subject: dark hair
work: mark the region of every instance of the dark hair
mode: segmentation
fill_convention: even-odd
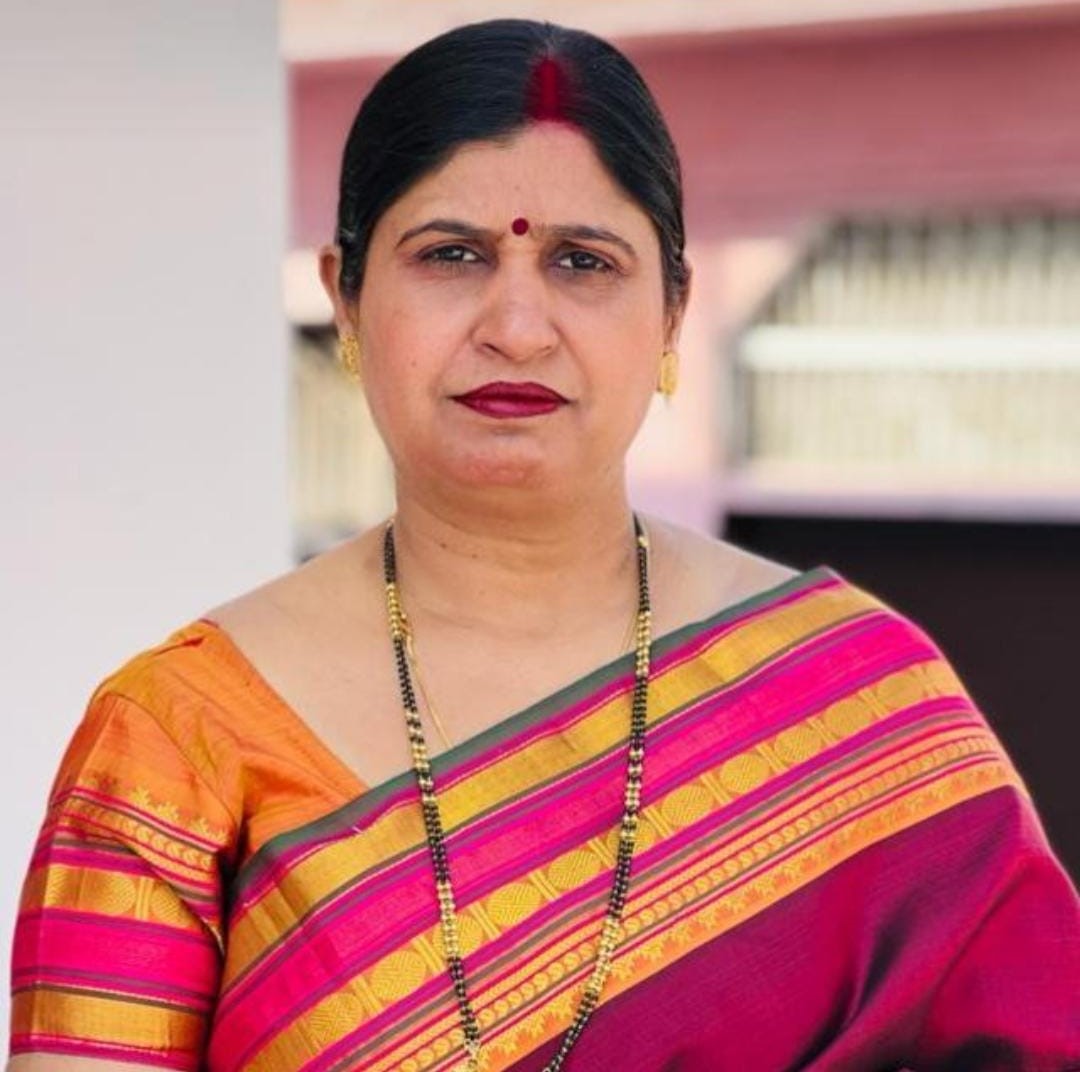
[[[649,89],[632,63],[611,44],[589,33],[545,22],[506,18],[464,25],[432,38],[400,59],[380,77],[360,106],[345,145],[340,182],[336,240],[343,251],[339,286],[351,301],[360,291],[370,237],[379,218],[411,185],[446,162],[459,145],[476,140],[507,141],[533,121],[553,119],[574,123],[590,140],[609,173],[654,222],[661,250],[665,306],[670,311],[684,303],[690,273],[683,255],[685,243],[680,165],[672,139]]]

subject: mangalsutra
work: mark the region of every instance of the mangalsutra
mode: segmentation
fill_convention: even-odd
[[[556,1053],[545,1067],[544,1072],[558,1072],[591,1017],[610,972],[629,886],[630,866],[639,823],[651,650],[651,609],[649,585],[649,539],[636,513],[633,517],[638,579],[638,602],[635,620],[635,662],[624,802],[612,888],[598,944],[597,957],[575,1015]],[[409,668],[411,641],[398,590],[392,520],[386,526],[384,538],[384,573],[388,620],[413,763],[419,791],[427,841],[434,868],[441,929],[446,960],[462,1021],[466,1072],[480,1072],[481,1045],[479,1025],[467,993],[456,911],[440,813],[431,766]]]

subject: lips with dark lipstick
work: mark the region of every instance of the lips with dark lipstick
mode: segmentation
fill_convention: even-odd
[[[489,383],[463,394],[452,396],[453,400],[487,416],[501,419],[529,417],[549,413],[568,403],[568,399],[552,389],[541,384],[530,382],[511,382],[500,381]]]

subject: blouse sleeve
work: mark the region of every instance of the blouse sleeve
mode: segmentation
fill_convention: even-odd
[[[198,770],[159,718],[125,697],[103,689],[94,696],[61,761],[22,890],[13,948],[11,1052],[68,1054],[186,1070],[201,1069],[209,1021],[217,993],[223,954],[223,875],[229,868],[239,826],[204,770]]]

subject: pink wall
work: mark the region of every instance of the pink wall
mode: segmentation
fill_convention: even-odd
[[[293,248],[317,246],[332,239],[336,206],[338,175],[343,147],[351,124],[361,101],[380,74],[394,61],[391,57],[344,62],[296,65],[290,69],[289,87],[291,208],[290,233]]]
[[[650,83],[672,128],[684,168],[689,258],[694,269],[693,296],[680,344],[684,384],[670,414],[653,412],[638,438],[630,470],[633,496],[640,507],[705,530],[713,530],[727,490],[729,386],[724,367],[730,337],[748,311],[795,258],[805,228],[833,210],[916,209],[1039,201],[1080,205],[1080,16],[1074,7],[1070,15],[974,20],[778,33],[620,41]],[[319,244],[332,236],[340,151],[357,105],[389,59],[306,66],[292,70],[293,144],[293,241],[297,246]]]
[[[878,28],[622,42],[656,94],[673,131],[684,165],[688,232],[695,241],[740,234],[778,233],[830,209],[991,204],[1037,199],[1080,204],[1080,15],[1048,21],[972,22],[886,31]],[[298,66],[291,71],[293,244],[315,245],[331,236],[341,148],[359,100],[391,59]]]

